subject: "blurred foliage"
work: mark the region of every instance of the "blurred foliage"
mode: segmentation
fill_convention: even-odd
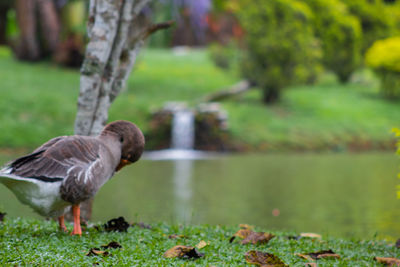
[[[7,17],[6,34],[7,38],[12,39],[10,40],[17,38],[17,37],[19,34],[19,29],[17,24],[16,13],[14,9],[12,9],[7,12]]]
[[[212,60],[215,64],[217,66],[224,70],[231,70],[237,67],[238,61],[240,57],[240,52],[237,46],[234,41],[233,41],[228,44],[228,45],[224,46],[220,44],[216,43],[210,45],[208,50],[210,56]]]
[[[81,0],[76,0],[74,1],[69,1],[61,10],[61,18],[64,31],[64,35],[72,32],[74,33],[78,33],[82,35],[86,35],[86,25],[87,13],[86,2]]]
[[[361,42],[361,29],[360,24],[356,17],[349,14],[345,5],[338,0],[303,0],[312,10],[314,14],[314,28],[317,36],[320,40],[323,51],[323,63],[326,68],[336,73],[342,82],[346,82],[355,69],[360,66],[361,58],[360,52]]]
[[[160,22],[167,21],[173,19],[171,10],[173,9],[171,1],[153,1],[149,3],[149,8],[145,10],[149,18],[150,16],[152,21],[156,22]],[[154,47],[171,47],[173,29],[164,29],[166,30],[159,31],[155,34],[152,34],[149,38],[149,46]]]
[[[400,129],[397,128],[393,128],[393,131],[398,139],[397,146],[397,154],[400,155]],[[398,189],[397,194],[397,198],[399,198],[400,200],[400,185],[398,185],[397,188]],[[398,175],[398,178],[400,178],[400,172]]]
[[[312,25],[312,13],[305,3],[298,1],[281,0],[263,1],[240,0],[240,4],[244,7],[238,11],[239,19],[247,34],[247,49],[244,58],[241,62],[242,71],[242,75],[263,90],[263,98],[264,102],[269,103],[276,101],[279,97],[281,89],[293,84],[309,83],[314,81],[320,68],[318,62],[321,55],[321,51],[318,43],[314,37]]]
[[[382,40],[379,40],[375,42],[367,52],[365,58],[366,64],[372,68],[379,76],[381,80],[381,88],[385,96],[391,99],[396,98],[400,98],[400,37],[393,37]]]
[[[362,51],[363,53],[372,45],[374,41],[392,36],[396,30],[396,20],[399,21],[399,17],[396,17],[396,13],[400,12],[398,4],[394,5],[389,5],[385,4],[383,0],[340,0],[348,6],[350,12],[354,15],[360,20],[362,28],[363,33],[362,46]]]

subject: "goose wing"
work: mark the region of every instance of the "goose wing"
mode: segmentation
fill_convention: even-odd
[[[3,174],[7,174],[21,178],[34,179],[46,182],[51,182],[64,181],[70,177],[76,179],[92,177],[89,172],[93,170],[92,166],[98,164],[99,160],[99,143],[92,139],[85,138],[80,136],[72,136],[68,137],[57,137],[47,142],[30,154],[19,158],[11,162],[2,170]]]

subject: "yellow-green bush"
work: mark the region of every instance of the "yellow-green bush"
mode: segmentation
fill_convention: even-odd
[[[396,30],[396,19],[393,12],[393,8],[400,8],[396,5],[386,5],[383,0],[340,0],[346,4],[351,14],[355,16],[360,20],[362,28],[363,35],[362,42],[362,51],[363,53],[372,45],[374,41],[392,36]]]
[[[392,37],[383,40],[379,40],[375,42],[367,52],[365,58],[366,64],[372,68],[379,76],[381,80],[381,87],[382,91],[386,97],[391,98],[400,98],[400,37]]]
[[[319,45],[314,36],[312,24],[312,13],[306,4],[295,0],[240,0],[241,8],[238,12],[240,21],[246,32],[246,43],[248,47],[246,54],[240,62],[243,76],[258,86],[263,89],[263,98],[264,102],[269,103],[276,101],[279,97],[281,89],[293,84],[308,83],[315,79],[319,68],[319,59],[321,54]]]
[[[314,25],[316,36],[320,39],[323,51],[323,63],[326,68],[331,70],[338,75],[339,79],[344,82],[347,81],[350,76],[355,69],[360,66],[361,60],[361,37],[362,33],[360,24],[357,18],[349,13],[345,4],[338,0],[303,0],[312,10],[314,14]]]

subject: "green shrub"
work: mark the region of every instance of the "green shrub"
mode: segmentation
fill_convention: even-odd
[[[239,57],[238,49],[234,42],[232,42],[227,45],[223,45],[216,43],[209,46],[209,53],[210,57],[215,64],[217,66],[221,68],[221,69],[228,70],[234,68],[235,64],[237,64],[237,61]]]
[[[363,34],[362,45],[362,52],[364,53],[374,42],[374,41],[392,36],[395,32],[396,28],[396,19],[392,11],[395,6],[393,5],[385,5],[382,0],[340,0],[348,6],[350,12],[354,15],[360,19]]]
[[[321,55],[319,44],[314,37],[312,25],[312,13],[308,6],[300,1],[282,0],[273,0],[269,1],[259,0],[240,0],[241,8],[238,12],[240,21],[246,32],[246,40],[248,48],[241,62],[241,69],[242,75],[256,85],[263,89],[263,98],[264,102],[268,103],[276,101],[279,97],[281,89],[293,84],[305,83],[309,83],[315,80],[317,73],[320,68],[318,62]]]
[[[397,146],[397,154],[400,155],[400,129],[396,128],[394,128],[393,131],[398,139]],[[397,185],[397,198],[399,198],[400,200],[400,185]],[[400,178],[400,172],[398,175],[398,178]]]
[[[323,62],[325,67],[336,73],[340,80],[343,82],[347,81],[354,70],[360,65],[361,59],[361,27],[357,18],[349,14],[345,5],[338,0],[303,0],[313,10],[314,16],[314,26],[316,35],[321,41],[323,52]]]
[[[372,68],[379,76],[381,80],[381,89],[385,96],[392,99],[396,98],[400,98],[400,37],[393,37],[382,40],[376,41],[372,46],[367,52],[365,58],[366,64]]]

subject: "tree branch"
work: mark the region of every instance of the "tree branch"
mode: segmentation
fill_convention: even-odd
[[[149,25],[144,31],[140,31],[146,23],[139,15],[132,23],[130,33],[131,38],[130,39],[121,55],[121,58],[117,76],[113,83],[111,92],[110,97],[110,102],[112,103],[121,91],[126,86],[126,82],[135,63],[137,55],[144,44],[144,40],[157,31],[162,29],[166,29],[170,27],[174,24],[174,21],[170,21]]]
[[[206,96],[203,100],[205,102],[221,101],[234,96],[241,94],[250,90],[252,86],[250,82],[246,80],[243,80],[238,83],[227,89],[210,94]]]
[[[163,22],[155,24],[150,25],[147,29],[147,30],[144,31],[142,39],[146,39],[152,34],[158,31],[158,30],[167,29],[171,27],[175,22],[176,21],[171,20],[169,21]]]

